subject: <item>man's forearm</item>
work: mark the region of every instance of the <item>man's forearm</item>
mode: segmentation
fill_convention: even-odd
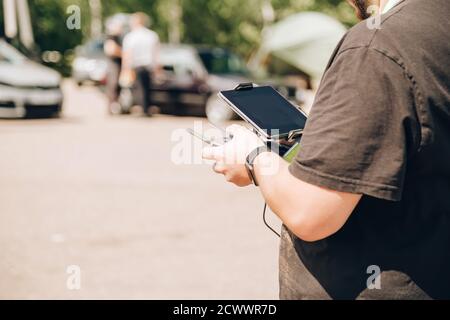
[[[300,212],[295,213],[291,212],[297,210],[288,210],[287,208],[296,208],[297,204],[289,203],[290,195],[289,180],[293,178],[289,172],[288,169],[289,164],[275,153],[263,153],[256,158],[254,165],[256,178],[258,182],[260,190],[268,205],[288,227],[296,223],[296,217]]]
[[[343,226],[361,198],[361,195],[354,194],[332,190],[304,181],[297,176],[292,175],[289,169],[289,164],[276,154],[271,152],[265,152],[256,157],[254,164],[254,172],[261,191],[270,208],[276,213],[287,227],[297,236],[306,241],[316,241],[327,237],[336,232]],[[233,125],[226,130],[233,135],[233,139],[225,145],[219,147],[207,148],[203,151],[203,158],[216,161],[214,171],[224,175],[227,180],[239,186],[247,186],[250,182],[243,161],[251,151],[262,144],[259,138],[244,127]],[[251,148],[243,148],[243,146],[251,146]]]
[[[272,210],[295,235],[306,241],[316,241],[328,237],[340,229],[344,224],[361,198],[361,195],[338,192],[310,184],[295,177],[289,172],[289,164],[281,158],[276,153],[263,153],[255,159],[255,174],[262,193],[267,203]]]

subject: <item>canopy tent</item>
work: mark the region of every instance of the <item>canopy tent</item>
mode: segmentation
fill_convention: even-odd
[[[311,76],[314,81],[319,81],[326,67],[328,61],[336,46],[347,30],[345,26],[335,19],[322,13],[314,12],[305,12],[293,15],[269,27],[263,34],[262,45],[258,56],[263,56],[272,55],[286,62]]]

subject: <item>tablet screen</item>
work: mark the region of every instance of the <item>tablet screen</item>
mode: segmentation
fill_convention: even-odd
[[[252,89],[238,91],[234,90],[221,92],[226,99],[246,117],[261,129],[268,132],[269,136],[274,135],[273,130],[279,130],[279,135],[284,135],[293,130],[304,129],[307,119],[305,115],[301,112],[273,88],[268,86],[263,87],[256,87]]]

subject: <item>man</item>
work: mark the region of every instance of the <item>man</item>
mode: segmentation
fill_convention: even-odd
[[[120,92],[119,78],[122,64],[122,39],[124,31],[123,22],[118,19],[116,20],[112,19],[107,24],[107,38],[104,45],[104,51],[109,60],[108,65],[108,72],[106,90],[109,102],[109,112],[113,114],[120,112],[119,98]]]
[[[153,31],[147,28],[150,23],[149,17],[143,13],[135,13],[131,18],[131,32],[126,35],[123,41],[122,82],[131,82],[135,77],[136,85],[135,90],[137,103],[143,108],[145,114],[150,115],[148,111],[151,103],[150,90],[152,79],[151,73],[157,72],[159,65],[159,55],[160,43],[159,36]]]
[[[215,171],[225,175],[227,180],[241,186],[250,185],[251,181],[243,164],[246,159],[254,165],[254,176],[267,203],[284,223],[280,255],[280,297],[285,299],[411,299],[450,298],[450,168],[450,20],[450,2],[446,0],[390,0],[370,1],[354,0],[353,4],[361,17],[366,17],[366,10],[370,4],[379,5],[383,13],[380,28],[372,29],[365,21],[352,28],[339,44],[324,75],[302,139],[300,152],[291,166],[264,148],[255,149],[264,145],[257,136],[240,126],[229,127],[234,139],[222,147],[204,149],[204,158],[216,160]],[[262,174],[268,165],[277,169],[271,174]]]

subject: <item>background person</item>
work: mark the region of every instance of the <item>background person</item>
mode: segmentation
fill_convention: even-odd
[[[122,47],[123,37],[125,30],[123,23],[117,20],[113,20],[107,24],[106,29],[107,38],[104,45],[104,50],[105,54],[109,59],[108,73],[107,78],[106,91],[109,102],[109,109],[110,113],[116,113],[121,110],[118,100],[120,93],[119,79],[122,67]]]
[[[228,130],[235,138],[224,146],[204,149],[204,158],[216,160],[215,171],[225,175],[227,180],[243,187],[252,183],[243,164],[246,158],[254,164],[254,174],[267,203],[284,223],[280,255],[280,297],[284,299],[450,299],[450,293],[450,128],[450,70],[448,66],[450,54],[450,2],[446,0],[389,0],[374,1],[352,0],[362,18],[370,4],[380,5],[383,11],[381,29],[372,29],[363,21],[349,31],[338,46],[325,73],[303,135],[299,154],[291,166],[271,151],[256,148],[264,145],[256,135],[241,126],[233,126]],[[267,165],[278,170],[266,176],[261,172]],[[261,153],[250,160],[247,156],[257,149]],[[380,278],[379,285],[369,278]]]
[[[148,110],[151,104],[150,88],[152,83],[152,74],[157,72],[159,65],[159,59],[160,41],[157,33],[149,29],[150,19],[145,13],[135,13],[131,18],[131,32],[126,35],[123,42],[123,54],[122,77],[125,82],[135,81],[135,101],[144,109],[144,113],[149,115]]]

